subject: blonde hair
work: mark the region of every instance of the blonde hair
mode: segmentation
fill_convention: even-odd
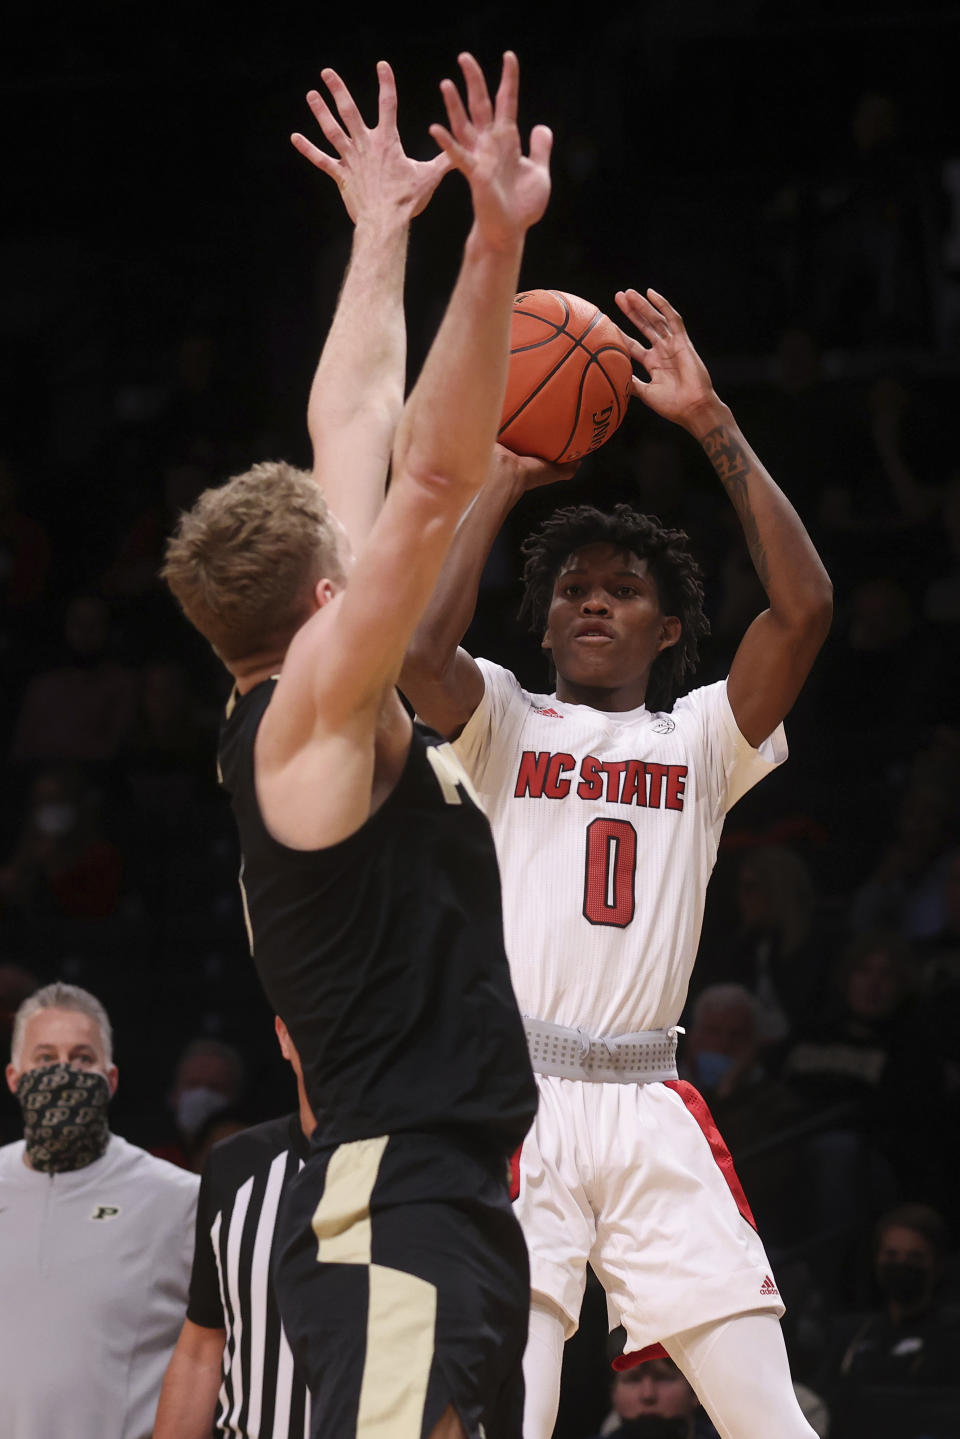
[[[204,490],[190,510],[183,513],[166,547],[161,574],[186,615],[228,666],[271,650],[283,650],[311,612],[310,593],[322,577],[342,585],[345,576],[338,544],[338,525],[312,475],[281,461],[260,463],[220,487]]]

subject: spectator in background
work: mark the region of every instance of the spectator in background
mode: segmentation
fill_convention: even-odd
[[[214,1038],[200,1037],[189,1042],[177,1060],[169,1101],[174,1113],[179,1146],[165,1155],[190,1169],[199,1170],[197,1159],[199,1141],[203,1137],[209,1138],[208,1127],[213,1119],[237,1121],[242,1125],[239,1114],[245,1081],[243,1059],[234,1047]]]
[[[849,124],[847,144],[830,144],[828,152],[839,159],[834,174],[823,177],[816,198],[819,212],[812,258],[816,289],[813,299],[814,314],[832,342],[852,344],[930,341],[934,332],[932,309],[937,276],[931,257],[935,254],[938,228],[935,189],[904,135],[898,99],[891,93],[867,89],[856,98]]]
[[[907,782],[899,804],[896,828],[875,869],[852,897],[850,923],[856,932],[886,926],[900,928],[912,940],[936,934],[942,927],[945,916],[945,876],[956,835],[955,794],[943,784],[912,781]]]
[[[866,1215],[895,1201],[902,1188],[912,1193],[938,1192],[942,1162],[943,1068],[931,1050],[914,1001],[916,965],[911,946],[896,932],[870,932],[851,942],[838,964],[833,1002],[817,1023],[788,1050],[780,1073],[810,1114],[823,1116],[826,1127],[811,1146],[816,1161],[811,1170],[810,1196],[824,1230],[854,1227]]]
[[[611,1412],[597,1437],[614,1435],[621,1439],[716,1439],[716,1430],[703,1410],[690,1384],[670,1358],[657,1358],[615,1374],[611,1390]]]
[[[923,937],[916,945],[921,968],[921,982],[926,993],[936,995],[949,991],[960,991],[960,849],[953,849],[944,858],[939,868],[942,882],[941,896],[942,922],[934,932]]]
[[[277,1016],[274,1026],[280,1046],[296,1077],[299,1112],[255,1126],[215,1146],[203,1169],[197,1215],[196,1239],[187,1315],[165,1376],[153,1439],[207,1439],[212,1434],[248,1439],[268,1434],[286,1439],[307,1439],[311,1409],[305,1383],[294,1371],[293,1360],[278,1313],[269,1276],[275,1224],[284,1184],[301,1169],[316,1122],[305,1093],[299,1057],[284,1023]]]
[[[800,1186],[804,1173],[803,1145],[795,1141],[783,1146],[777,1144],[806,1116],[803,1107],[787,1087],[769,1074],[763,1065],[758,1002],[749,991],[739,984],[720,984],[707,987],[696,998],[678,1066],[680,1074],[702,1092],[729,1148],[759,1229],[772,1245],[788,1246],[805,1232]]]
[[[18,1009],[6,1079],[23,1112],[25,1138],[0,1149],[0,1272],[0,1431],[5,1439],[47,1439],[68,1433],[71,1439],[150,1439],[163,1374],[185,1311],[198,1180],[109,1133],[107,1109],[118,1082],[109,1021],[97,998],[74,986],[55,982],[31,995]]]
[[[132,725],[135,701],[135,677],[110,657],[110,612],[103,598],[92,594],[77,594],[70,599],[65,611],[63,638],[66,652],[63,663],[36,673],[26,687],[16,724],[11,756],[17,761],[64,762],[108,762],[115,758]]]
[[[182,666],[172,661],[152,660],[138,672],[137,703],[131,731],[120,759],[129,794],[147,828],[146,840],[151,851],[156,849],[157,843],[182,844],[196,834],[199,824],[198,808],[212,788],[215,772],[214,760],[216,719],[205,714],[192,688],[189,676]]]
[[[44,527],[19,507],[17,482],[13,470],[4,456],[0,455],[0,614],[5,610],[14,611],[20,618],[26,611],[36,608],[43,598],[49,574],[52,556],[50,540]]]
[[[102,834],[100,818],[100,792],[80,769],[65,767],[44,770],[37,774],[30,789],[26,816],[12,854],[0,870],[0,914],[7,927],[18,918],[24,925],[55,919],[102,919],[114,914],[119,904],[123,877],[123,861],[119,849]]]
[[[924,1204],[905,1204],[884,1214],[877,1225],[872,1267],[880,1302],[872,1311],[836,1316],[825,1337],[819,1385],[835,1413],[837,1439],[876,1431],[856,1426],[858,1411],[866,1390],[873,1386],[944,1387],[956,1389],[958,1414],[960,1418],[960,1311],[941,1303],[937,1291],[951,1239],[941,1214]]]
[[[805,1027],[817,1011],[823,997],[826,944],[816,922],[816,894],[809,869],[800,856],[786,846],[770,845],[748,850],[739,865],[736,892],[739,925],[733,935],[715,936],[698,958],[697,980],[741,984],[757,1002],[757,1026],[761,1046],[780,1046],[799,1029]]]

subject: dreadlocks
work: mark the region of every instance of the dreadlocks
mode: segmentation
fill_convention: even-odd
[[[656,585],[662,610],[681,619],[681,636],[677,644],[660,652],[652,667],[646,698],[649,711],[671,709],[686,676],[695,670],[700,640],[709,633],[709,623],[703,611],[702,571],[689,550],[689,539],[685,531],[663,528],[655,517],[641,515],[625,504],[617,504],[611,513],[604,513],[589,505],[573,506],[557,510],[521,545],[525,560],[523,575],[525,591],[519,617],[528,619],[532,630],[541,634],[545,628],[557,574],[568,556],[590,544],[604,543],[647,560]]]

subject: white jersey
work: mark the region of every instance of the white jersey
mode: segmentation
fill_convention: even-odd
[[[454,746],[490,819],[500,863],[506,945],[517,1000],[524,1015],[611,1036],[671,1026],[680,1018],[698,945],[706,891],[726,813],[743,794],[787,757],[782,726],[757,750],[739,733],[723,681],[695,690],[678,700],[671,714],[650,713],[645,706],[615,714],[525,691],[512,673],[483,659],[484,697]]]

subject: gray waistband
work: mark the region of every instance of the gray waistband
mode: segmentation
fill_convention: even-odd
[[[524,1016],[524,1024],[532,1067],[536,1073],[579,1080],[622,1084],[656,1082],[678,1079],[676,1060],[677,1034],[684,1032],[677,1027],[612,1036],[591,1036],[581,1029],[570,1028]]]

